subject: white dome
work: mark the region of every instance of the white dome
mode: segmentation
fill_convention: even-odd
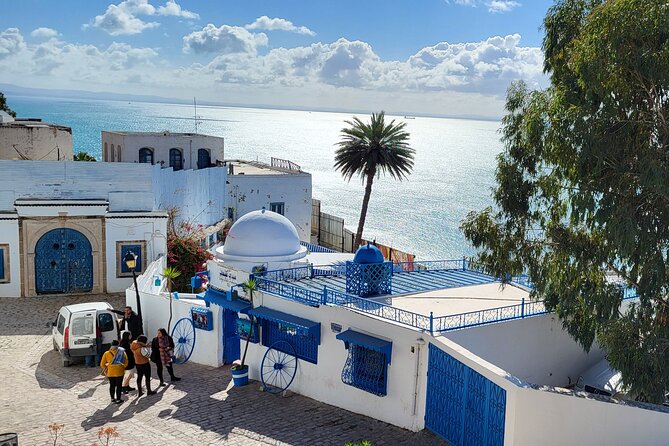
[[[287,218],[277,213],[263,209],[245,214],[234,223],[227,236],[224,246],[217,249],[219,257],[232,260],[246,258],[268,259],[277,258],[295,258],[306,254],[306,248],[301,246],[299,236],[295,227]]]

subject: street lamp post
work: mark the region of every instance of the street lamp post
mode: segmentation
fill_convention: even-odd
[[[137,313],[140,320],[140,324],[143,332],[143,323],[141,305],[140,300],[140,296],[137,283],[136,271],[137,261],[137,257],[132,251],[128,251],[124,258],[124,261],[128,269],[130,269],[132,273],[134,286],[136,294]]]

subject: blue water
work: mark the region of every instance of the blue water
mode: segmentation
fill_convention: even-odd
[[[365,237],[416,254],[421,259],[455,258],[473,253],[458,228],[461,221],[469,211],[482,209],[491,204],[490,192],[494,182],[495,157],[502,149],[498,132],[499,122],[418,117],[406,121],[412,145],[416,150],[415,168],[408,181],[399,182],[386,177],[375,181],[365,227]],[[313,175],[313,197],[322,200],[322,211],[344,217],[349,230],[356,230],[363,191],[361,181],[355,178],[348,184],[333,168],[335,144],[340,138],[340,130],[352,114],[225,107],[198,106],[198,132],[225,137],[225,158],[255,159],[268,162],[272,156],[291,160]],[[8,97],[8,104],[22,117],[34,117],[72,127],[75,152],[83,150],[101,158],[101,130],[194,132],[193,105],[188,105],[18,97]]]

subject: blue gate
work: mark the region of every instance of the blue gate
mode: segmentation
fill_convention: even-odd
[[[502,446],[504,442],[504,435],[506,400],[506,391],[477,372],[430,343],[429,348],[428,373],[425,422],[426,427],[455,446]]]
[[[75,230],[64,228],[49,231],[38,240],[35,250],[35,281],[37,294],[52,294],[86,292],[91,291],[93,284],[93,264],[91,244],[83,234]]]
[[[223,363],[226,364],[231,363],[240,358],[240,337],[237,330],[238,313],[225,308],[223,315],[223,330],[224,344]]]

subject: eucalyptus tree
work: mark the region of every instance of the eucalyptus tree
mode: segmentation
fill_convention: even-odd
[[[352,121],[344,121],[350,126],[341,130],[342,138],[335,153],[335,169],[339,170],[347,182],[354,176],[359,175],[364,185],[365,189],[359,221],[354,243],[354,249],[360,245],[373,184],[374,178],[382,173],[388,174],[393,178],[400,181],[407,178],[412,171],[415,150],[409,146],[409,133],[405,130],[406,122],[396,123],[394,119],[386,125],[385,118],[385,112],[371,114],[371,121],[367,124],[355,116]]]
[[[669,383],[669,3],[655,0],[565,0],[557,2],[545,16],[544,70],[550,77],[550,86],[544,91],[532,91],[522,83],[513,84],[508,91],[501,135],[506,148],[498,159],[493,197],[496,206],[468,215],[462,226],[465,235],[480,252],[479,258],[490,272],[502,277],[528,271],[536,287],[532,296],[544,299],[548,309],[556,312],[566,329],[587,351],[596,341],[603,347],[612,366],[622,372],[623,379],[632,395],[662,403]],[[630,305],[623,300],[625,287],[640,297]]]

